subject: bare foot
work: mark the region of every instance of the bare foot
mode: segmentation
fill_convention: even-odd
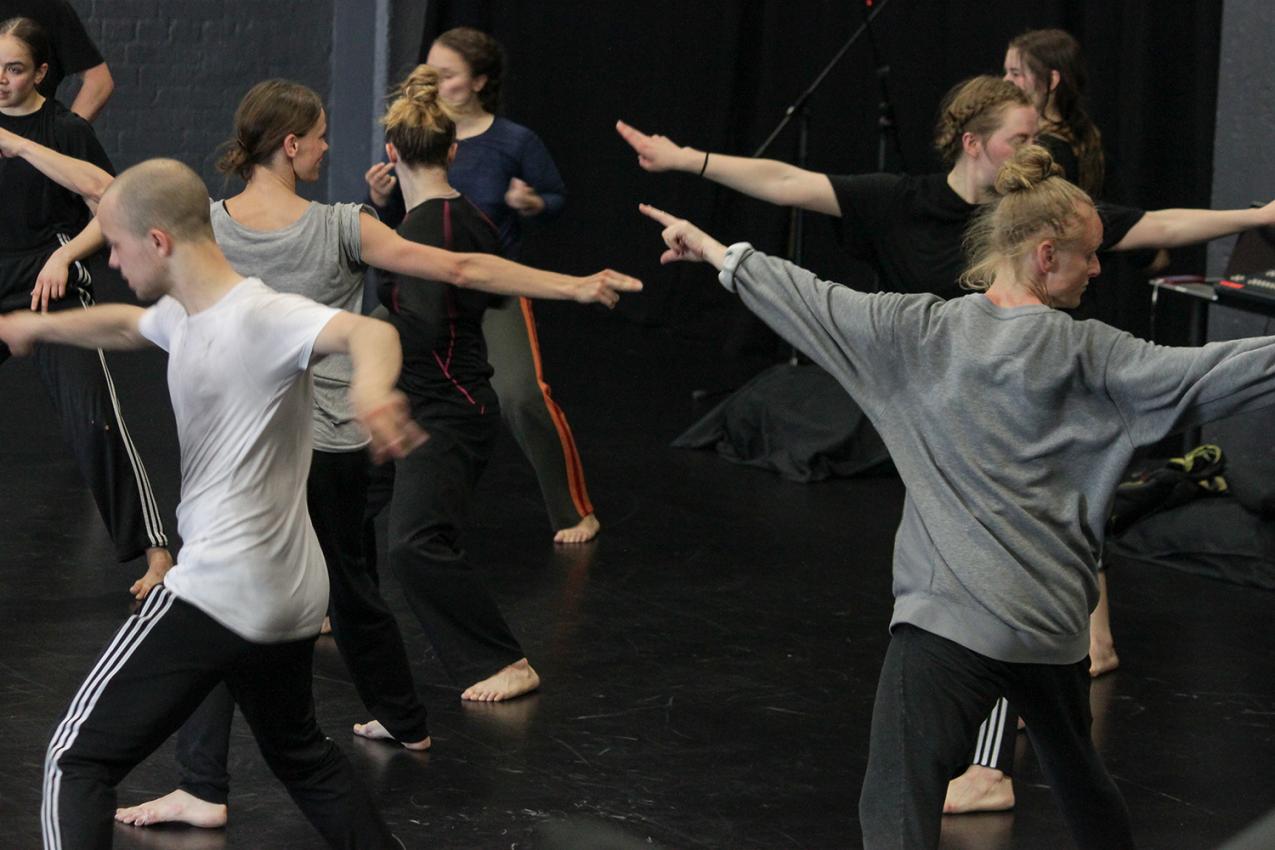
[[[536,690],[540,684],[540,678],[530,665],[527,659],[523,658],[499,671],[494,675],[472,685],[462,693],[461,698],[465,700],[492,702],[508,700]]]
[[[397,741],[385,728],[379,721],[374,719],[362,724],[357,723],[353,725],[352,730],[355,735],[373,740],[384,740],[398,743],[406,749],[414,751],[424,751],[429,749],[432,744],[431,738],[428,736],[417,742],[407,742]]]
[[[183,823],[197,827],[210,829],[221,828],[227,824],[227,805],[207,802],[179,789],[159,798],[131,807],[116,809],[115,820],[137,826],[147,826],[165,822]]]
[[[152,588],[162,582],[165,576],[174,564],[171,554],[165,548],[154,548],[146,550],[147,572],[130,586],[129,591],[137,601],[145,598]]]
[[[558,543],[571,544],[588,542],[596,537],[600,530],[600,523],[594,514],[588,514],[576,526],[560,529],[555,533],[554,542]]]
[[[943,808],[944,814],[963,814],[967,813],[1004,811],[1014,808],[1015,802],[1012,779],[999,770],[972,764],[963,775],[949,782],[947,793]]]
[[[332,633],[332,627],[330,617],[325,616],[321,625],[319,635],[327,635]]]

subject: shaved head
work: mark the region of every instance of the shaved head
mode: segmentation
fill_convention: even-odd
[[[178,242],[214,240],[209,211],[209,198],[206,186],[200,177],[184,163],[170,159],[152,159],[131,167],[118,176],[103,195],[102,206],[114,223],[140,238],[154,228],[165,231]]]

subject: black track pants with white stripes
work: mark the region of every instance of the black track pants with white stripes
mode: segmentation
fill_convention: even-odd
[[[127,429],[119,405],[114,383],[102,351],[66,346],[40,344],[32,354],[41,379],[60,420],[64,439],[73,452],[82,476],[89,487],[115,547],[116,558],[121,562],[132,560],[150,549],[169,545],[144,464]],[[24,257],[0,256],[0,280],[33,281],[43,263],[43,253]],[[89,290],[70,287],[65,298],[51,304],[51,309],[80,309],[93,303]],[[0,312],[29,308],[29,284],[0,298]],[[0,342],[0,363],[10,357],[9,349]]]
[[[126,621],[93,667],[55,731],[46,756],[41,817],[45,850],[111,847],[116,785],[140,762],[169,737],[219,681],[225,681],[250,726],[267,764],[331,848],[399,848],[362,784],[357,780],[347,759],[316,725],[312,689],[313,639],[261,645],[243,639],[159,585],[148,596],[141,610]]]
[[[944,638],[905,623],[894,626],[874,701],[868,759],[859,808],[865,850],[930,850],[939,846],[942,805],[949,780],[964,770],[970,741],[990,706],[1004,694],[1026,720],[1028,737],[1077,847],[1083,850],[1130,850],[1134,845],[1129,814],[1119,791],[1091,743],[1088,662],[1059,665],[1008,663],[988,658]]]
[[[996,703],[991,713],[979,728],[978,735],[970,760],[970,764],[1000,770],[1007,776],[1012,776],[1018,729],[1018,714],[1003,696]]]

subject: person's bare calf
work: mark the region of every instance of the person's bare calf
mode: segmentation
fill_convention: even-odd
[[[1012,779],[999,770],[978,765],[971,765],[964,774],[950,781],[943,809],[944,814],[958,814],[1005,811],[1014,808],[1015,802]]]
[[[507,666],[492,676],[472,685],[463,692],[461,698],[465,700],[491,702],[497,702],[512,699],[535,690],[540,686],[540,679],[525,657],[516,662]]]
[[[1090,667],[1089,674],[1093,679],[1119,668],[1119,659],[1115,649],[1111,626],[1109,606],[1109,597],[1105,570],[1098,573],[1099,591],[1099,601],[1090,618],[1090,646],[1089,651]]]
[[[427,736],[422,740],[413,742],[400,741],[390,734],[380,722],[374,719],[364,723],[357,723],[353,725],[352,730],[354,734],[367,739],[389,741],[397,743],[409,750],[416,751],[424,751],[429,749],[432,745],[431,737]]]
[[[596,537],[600,530],[600,523],[595,514],[591,513],[583,518],[577,525],[567,528],[559,529],[554,536],[554,543],[571,544],[582,543],[590,541]]]
[[[146,550],[147,572],[130,586],[129,592],[137,600],[143,600],[151,589],[163,581],[166,574],[173,567],[174,563],[171,555],[167,549],[157,547]]]
[[[179,789],[159,798],[135,806],[116,809],[115,820],[137,826],[147,826],[162,823],[182,823],[201,828],[215,829],[226,826],[228,815],[227,805],[208,802]]]

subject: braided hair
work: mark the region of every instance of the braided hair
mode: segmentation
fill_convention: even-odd
[[[985,140],[1001,126],[1006,108],[1013,106],[1033,106],[1030,98],[1011,83],[997,77],[984,75],[974,77],[957,84],[945,96],[941,105],[935,132],[935,147],[946,165],[953,166],[963,150],[962,136],[968,132]]]

